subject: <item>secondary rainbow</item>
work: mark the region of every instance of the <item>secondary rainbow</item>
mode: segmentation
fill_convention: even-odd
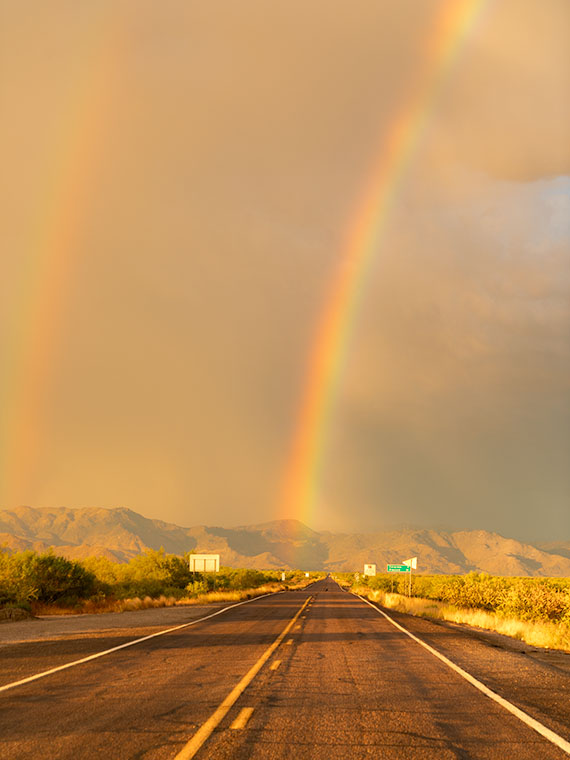
[[[47,178],[43,191],[38,191],[39,204],[29,215],[28,266],[19,286],[18,310],[13,319],[15,325],[5,363],[5,391],[1,402],[4,412],[0,426],[0,482],[3,498],[7,505],[20,504],[30,499],[37,470],[40,449],[45,445],[42,432],[45,401],[54,367],[57,363],[59,339],[64,328],[65,306],[69,295],[78,253],[78,243],[88,210],[97,167],[109,122],[122,23],[119,14],[106,12],[91,21],[78,48],[82,52],[73,62],[77,72],[59,120],[60,128],[50,152],[50,167],[44,174]]]
[[[307,368],[305,384],[289,459],[287,463],[279,510],[281,517],[294,517],[310,524],[319,499],[320,479],[330,419],[346,359],[347,349],[370,266],[377,254],[390,211],[432,116],[441,92],[465,40],[472,31],[488,0],[446,0],[440,7],[431,32],[427,38],[425,52],[416,79],[382,139],[380,151],[355,214],[349,225],[341,261],[316,329]]]

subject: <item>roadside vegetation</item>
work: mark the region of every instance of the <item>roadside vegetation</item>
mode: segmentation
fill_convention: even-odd
[[[11,617],[10,610],[24,609],[34,614],[70,614],[121,611],[154,607],[242,600],[266,593],[303,586],[315,579],[315,574],[308,580],[301,571],[285,572],[285,582],[281,581],[281,572],[222,567],[218,573],[191,573],[188,568],[188,555],[182,556],[167,554],[162,550],[149,551],[134,558],[129,563],[118,563],[102,557],[92,557],[79,561],[69,560],[52,552],[38,553],[31,551],[11,553],[0,549],[0,609],[5,617]]]
[[[334,575],[337,581],[352,591],[385,607],[414,615],[470,625],[495,631],[524,641],[532,645],[570,651],[570,578],[529,578],[505,577],[473,572],[466,575],[413,575],[412,596],[408,595],[408,575],[383,574],[372,577],[341,573]]]

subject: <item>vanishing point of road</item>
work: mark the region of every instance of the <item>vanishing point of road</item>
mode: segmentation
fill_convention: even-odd
[[[382,610],[341,589],[330,577],[301,590],[273,594],[228,608],[180,607],[114,615],[85,616],[71,621],[44,620],[5,624],[0,631],[0,758],[27,758],[179,760],[214,758],[218,760],[326,760],[456,758],[519,760],[567,758],[570,738],[570,655],[542,650],[492,634],[479,633],[462,628]],[[14,625],[29,632],[19,638],[8,631]]]

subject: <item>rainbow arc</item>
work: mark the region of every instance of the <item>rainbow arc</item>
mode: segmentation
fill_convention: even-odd
[[[480,17],[487,0],[444,0],[426,42],[425,53],[413,84],[382,138],[380,149],[361,199],[348,226],[348,232],[337,273],[329,292],[315,333],[307,366],[305,383],[280,499],[279,512],[281,517],[295,517],[310,524],[319,501],[320,480],[330,422],[346,359],[348,346],[371,265],[376,258],[391,210],[432,117],[440,96],[463,46]]]

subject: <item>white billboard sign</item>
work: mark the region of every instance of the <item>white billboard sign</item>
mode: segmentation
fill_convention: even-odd
[[[191,554],[189,560],[189,568],[191,572],[218,572],[220,564],[220,554]]]
[[[364,567],[364,575],[367,576],[376,576],[376,564],[365,564]]]
[[[417,569],[417,556],[406,560],[405,560],[402,564],[406,565],[412,569]]]

